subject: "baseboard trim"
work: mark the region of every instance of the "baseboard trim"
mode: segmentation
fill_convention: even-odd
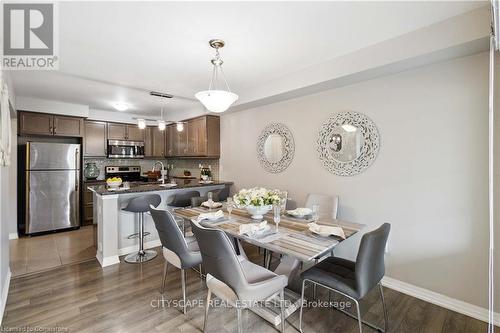
[[[385,276],[382,281],[382,285],[389,288],[425,301],[442,307],[474,318],[488,323],[488,310],[484,308],[437,293],[396,279]],[[494,325],[500,326],[500,313],[494,313]]]
[[[120,256],[129,254],[138,251],[138,245],[133,245],[127,247],[118,249],[118,255]],[[161,246],[161,242],[160,239],[150,241],[144,243],[144,249],[149,249]]]
[[[9,240],[18,239],[18,233],[16,232],[14,233],[9,233]]]
[[[5,309],[9,290],[11,277],[11,273],[10,268],[9,269],[6,276],[6,280],[4,285],[2,291],[0,302],[0,326],[1,326]]]

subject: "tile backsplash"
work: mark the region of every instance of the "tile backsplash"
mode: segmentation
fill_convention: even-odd
[[[219,180],[219,159],[161,159],[160,161],[165,164],[173,164],[173,168],[170,172],[170,176],[182,176],[184,171],[185,170],[189,170],[194,177],[200,178],[200,170],[199,165],[201,164],[206,167],[210,166],[211,168],[213,180]],[[100,171],[99,179],[104,179],[104,168],[107,166],[141,166],[141,173],[147,172],[148,170],[152,170],[154,163],[159,160],[148,159],[132,160],[128,159],[84,158],[84,168],[87,162],[95,162]]]

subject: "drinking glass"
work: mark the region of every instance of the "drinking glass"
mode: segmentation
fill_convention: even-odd
[[[278,231],[278,226],[280,222],[281,217],[280,216],[281,210],[281,206],[280,204],[276,204],[274,205],[273,206],[273,210],[274,216],[273,218],[276,225],[276,231]]]
[[[229,219],[231,219],[231,213],[233,209],[234,205],[233,203],[233,199],[229,197],[227,199],[226,206],[227,204],[226,208],[228,212],[229,216]]]
[[[213,194],[212,192],[208,192],[207,195],[208,201],[209,211],[213,210],[212,209],[213,203]]]
[[[313,205],[312,206],[312,215],[313,221],[315,221],[316,222],[319,218],[319,214],[320,206],[317,204]]]

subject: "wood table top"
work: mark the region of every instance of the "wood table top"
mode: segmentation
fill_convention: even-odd
[[[308,225],[308,221],[303,220],[287,216],[281,216],[281,220],[279,224],[278,233],[273,234],[259,238],[250,237],[246,235],[239,235],[239,225],[244,224],[255,223],[260,221],[252,219],[246,210],[234,208],[229,220],[227,210],[223,209],[225,217],[211,226],[221,229],[231,236],[244,241],[280,254],[289,255],[303,261],[310,261],[319,258],[328,253],[340,242],[344,241],[339,237],[332,236],[328,237],[322,237],[309,231]],[[342,227],[342,228],[347,239],[362,229],[365,225],[334,219],[320,219],[315,223],[325,225]],[[190,220],[197,217],[202,213],[209,212],[206,208],[199,207],[176,209],[172,212],[178,216]],[[263,217],[273,229],[275,227],[272,214],[268,213]],[[209,222],[203,225],[211,224]]]

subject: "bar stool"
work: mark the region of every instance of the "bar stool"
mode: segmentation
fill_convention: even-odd
[[[200,197],[200,192],[196,191],[187,191],[187,192],[175,194],[172,201],[168,204],[171,210],[175,210],[177,208],[183,208],[190,207],[191,205],[191,199],[195,197]],[[178,224],[182,224],[182,227],[183,235],[185,235],[185,224],[184,219],[176,216],[174,216],[175,219]]]
[[[144,233],[144,213],[149,212],[151,205],[155,207],[159,205],[161,201],[161,197],[156,194],[151,194],[138,197],[134,198],[129,201],[127,205],[123,210],[128,212],[137,213],[139,214],[139,231],[137,237],[139,240],[139,250],[137,253],[133,253],[126,256],[124,260],[128,263],[139,263],[146,262],[153,259],[157,256],[157,252],[153,250],[144,250],[144,237],[147,233]],[[135,236],[135,234],[131,236]]]

